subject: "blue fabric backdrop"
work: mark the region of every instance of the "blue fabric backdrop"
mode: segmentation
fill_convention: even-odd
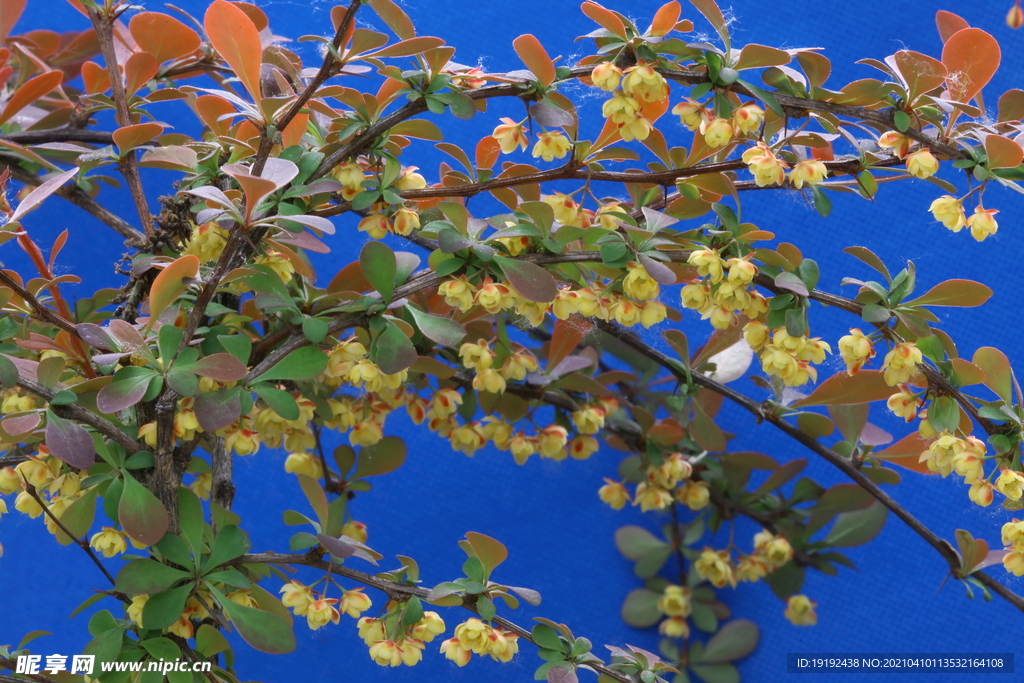
[[[586,462],[533,460],[519,468],[509,455],[486,449],[470,460],[397,414],[388,421],[387,433],[405,437],[412,450],[402,471],[376,480],[374,490],[352,502],[355,516],[370,523],[370,545],[387,556],[408,555],[418,559],[427,585],[458,576],[464,556],[456,544],[467,529],[501,538],[511,552],[497,579],[537,589],[545,596],[541,607],[501,612],[523,625],[536,615],[564,622],[598,645],[628,643],[656,651],[657,633],[629,628],[618,617],[621,600],[640,583],[613,545],[614,529],[631,522],[656,530],[662,520],[629,509],[614,513],[595,497],[603,476],[614,476],[620,453],[605,448]],[[721,594],[736,616],[753,619],[763,628],[760,648],[738,665],[745,681],[783,680],[788,652],[1021,653],[1021,614],[1002,601],[968,600],[957,581],[941,586],[947,570],[939,555],[898,521],[892,519],[875,543],[849,551],[860,571],[842,569],[836,578],[809,572],[805,592],[819,603],[819,624],[812,629],[793,626],[781,616],[785,605],[764,586],[746,584]],[[822,219],[801,195],[762,191],[744,199],[744,218],[797,244],[822,267],[822,288],[839,293],[842,276],[869,277],[868,269],[839,251],[855,243],[876,250],[896,271],[907,258],[917,265],[921,290],[952,276],[982,280],[997,291],[983,310],[948,310],[943,327],[961,341],[961,354],[968,358],[979,345],[1000,346],[1020,367],[1018,271],[1020,197],[997,189],[986,195],[986,206],[1000,208],[1001,233],[980,245],[933,222],[926,208],[941,191],[922,180],[883,188],[875,203],[836,197],[832,218]],[[734,1],[728,11],[737,45],[752,42],[783,47],[823,46],[833,63],[832,86],[878,74],[852,62],[863,57],[883,58],[904,47],[937,56],[942,47],[934,25],[934,10],[945,7],[998,37],[1005,57],[991,90],[1020,86],[1024,72],[1018,57],[1022,36],[1007,29],[1002,19],[1011,1],[946,5],[927,1],[836,3]],[[15,643],[30,629],[45,629],[55,634],[33,644],[35,652],[75,654],[87,643],[86,614],[68,622],[67,613],[103,579],[76,549],[56,547],[36,522],[12,512],[0,522],[0,581],[5,587],[0,624],[0,643]],[[458,48],[457,61],[499,71],[521,68],[509,44],[520,33],[533,33],[567,65],[590,49],[571,40],[594,29],[574,2],[532,0],[479,2],[406,0],[403,4],[422,34],[441,35]],[[528,681],[539,662],[529,647],[508,666],[477,659],[461,670],[431,650],[418,667],[382,670],[372,664],[350,618],[314,633],[298,622],[298,651],[284,658],[260,654],[243,645],[237,649],[239,672],[256,680]],[[283,525],[280,513],[302,501],[297,483],[281,469],[285,454],[264,449],[257,456],[235,459],[239,493],[235,503],[257,550],[285,550],[292,529]],[[59,262],[62,271],[80,273],[88,285],[120,286],[109,264],[124,251],[117,236],[79,211],[52,200],[26,222],[39,243],[48,244],[65,227],[71,235]],[[984,511],[969,503],[966,487],[951,481],[904,472],[904,484],[892,492],[898,501],[946,539],[961,527],[997,546],[1001,524],[1011,516],[996,505]],[[734,450],[761,450],[781,459],[811,457],[808,473],[825,483],[841,481],[833,469],[728,404],[723,410],[724,424],[738,435]],[[331,2],[261,2],[279,36],[327,33]],[[18,28],[83,28],[85,19],[57,0],[31,0]],[[521,118],[521,107],[494,102],[466,131],[453,131],[452,118],[441,121],[453,142],[471,145],[504,115]],[[361,245],[350,219],[341,219],[334,254],[318,261],[322,274],[353,259]],[[812,332],[833,342],[857,321],[816,308],[812,313]],[[661,3],[646,0],[619,6],[645,23]],[[896,675],[809,675],[801,680],[903,680]],[[683,325],[694,347],[709,335],[709,327],[688,315]],[[569,94],[588,103],[583,113],[598,117],[598,96],[577,87]],[[421,171],[433,180],[439,156],[422,144]],[[876,410],[871,420],[899,437],[907,428]],[[28,267],[12,242],[0,254],[6,267]],[[116,196],[123,216],[134,214],[125,192],[104,189],[106,200]],[[665,132],[687,146],[689,134],[677,123],[666,123]],[[973,681],[971,676],[923,674],[918,681]],[[177,0],[178,5],[200,17],[206,3],[201,0]],[[149,187],[165,192],[172,174],[154,173]],[[997,567],[990,571],[1018,592],[1024,585]],[[756,527],[740,525],[737,542],[747,546]],[[466,615],[449,609],[443,615],[450,629]],[[835,358],[823,368],[825,377],[842,367]],[[739,387],[761,398],[763,392],[747,382]],[[365,11],[359,21],[384,27]],[[698,19],[688,4],[683,17]],[[723,531],[711,544],[726,544]]]

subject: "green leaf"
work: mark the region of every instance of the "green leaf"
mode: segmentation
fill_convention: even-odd
[[[151,559],[140,559],[131,561],[121,569],[116,578],[115,589],[121,592],[129,594],[153,594],[165,590],[180,581],[190,577],[190,573],[163,564]]]
[[[403,611],[402,622],[403,626],[407,627],[411,626],[423,618],[424,612],[420,599],[413,595],[408,601]]]
[[[752,94],[763,102],[779,116],[785,116],[783,109],[773,94],[747,81],[741,79],[736,82],[747,88]]]
[[[398,326],[388,320],[384,330],[373,340],[370,351],[371,358],[384,374],[396,374],[412,366],[416,361],[418,357],[415,347],[410,340]]]
[[[234,356],[244,364],[248,364],[252,347],[252,343],[246,335],[242,334],[236,334],[234,335],[218,335],[217,339],[226,351]]]
[[[203,566],[203,571],[207,572],[248,552],[251,547],[247,534],[237,526],[226,526],[219,529],[209,556]]]
[[[168,638],[164,637],[157,637],[144,640],[139,643],[150,655],[154,659],[159,659],[172,660],[181,658],[181,650],[175,643]]]
[[[222,609],[227,613],[242,639],[256,650],[272,654],[286,654],[292,652],[296,646],[295,636],[289,623],[272,613],[239,605],[229,600],[216,588],[207,584],[211,593],[215,596]]]
[[[136,541],[145,545],[152,545],[158,542],[166,532],[168,527],[168,516],[161,502],[126,470],[121,470],[124,481],[124,487],[118,506],[118,519],[126,533]]]
[[[95,517],[96,507],[96,496],[99,489],[95,487],[90,489],[80,498],[74,501],[64,512],[60,517],[60,522],[74,537],[70,537],[58,528],[56,535],[57,542],[63,545],[68,545],[86,534],[92,526]]]
[[[308,317],[303,320],[302,327],[303,333],[307,340],[314,344],[318,344],[328,335],[328,325],[327,321],[319,318]]]
[[[142,622],[145,629],[160,629],[171,625],[176,622],[183,612],[186,601],[195,586],[192,582],[178,587],[151,595],[143,608]]]
[[[830,199],[823,189],[816,186],[811,186],[813,205],[818,213],[823,217],[827,217],[830,215],[832,208],[832,204]]]
[[[466,538],[475,554],[484,567],[485,576],[489,576],[491,572],[507,558],[508,554],[507,548],[497,540],[486,535],[474,532],[466,532]]]
[[[12,388],[17,384],[19,377],[18,370],[12,361],[4,355],[0,353],[0,383],[5,388]]]
[[[740,619],[725,624],[707,643],[699,661],[707,663],[724,663],[740,659],[750,654],[757,646],[759,639],[759,629],[754,622],[744,619]]]
[[[558,634],[554,629],[545,624],[536,624],[532,629],[531,634],[537,646],[543,648],[556,651],[563,651],[565,646]]]
[[[291,352],[265,372],[258,377],[260,381],[280,380],[305,380],[315,378],[325,370],[330,358],[323,352],[314,346],[305,346]]]
[[[290,392],[279,389],[269,383],[261,382],[250,387],[269,407],[283,419],[288,420],[295,420],[299,418],[300,412],[296,401]]]
[[[193,555],[197,557],[201,554],[203,534],[205,527],[203,508],[198,496],[186,487],[180,487],[178,492],[179,500],[179,523],[182,535],[190,547]]]
[[[378,443],[371,446],[362,447],[359,453],[357,467],[350,479],[356,479],[387,474],[398,469],[405,462],[407,449],[404,440],[399,437],[388,436],[381,439]]]
[[[361,250],[359,260],[362,271],[367,280],[381,295],[385,302],[391,302],[393,293],[397,266],[395,254],[386,244],[374,240],[366,243]]]
[[[861,545],[871,540],[880,533],[885,524],[888,512],[880,502],[876,502],[864,509],[840,514],[824,542],[831,547],[853,547]]]
[[[615,542],[618,549],[627,559],[637,561],[650,552],[664,547],[668,544],[657,538],[647,530],[635,525],[629,525],[619,528],[615,533]]]
[[[486,596],[481,595],[477,597],[476,605],[477,609],[482,619],[490,621],[496,614],[496,608],[492,600]]]
[[[626,624],[639,628],[646,628],[652,626],[661,620],[662,616],[657,607],[661,594],[644,588],[637,588],[628,594],[622,606],[621,615]]]
[[[202,624],[196,632],[196,651],[204,657],[208,658],[220,653],[231,649],[227,640],[221,632],[209,624]]]
[[[433,315],[421,311],[409,304],[404,309],[410,313],[419,329],[428,339],[445,346],[456,346],[462,341],[466,333],[465,328],[460,324],[451,318]]]
[[[720,664],[695,664],[690,667],[693,672],[705,683],[739,683],[741,679],[738,671],[733,665],[726,663]]]
[[[947,431],[951,433],[955,432],[959,425],[960,421],[960,410],[958,405],[952,397],[948,396],[939,396],[932,401],[928,409],[928,421],[938,432]]]
[[[893,120],[896,127],[899,132],[906,132],[910,126],[911,122],[910,116],[904,111],[900,110],[895,112],[893,116]]]

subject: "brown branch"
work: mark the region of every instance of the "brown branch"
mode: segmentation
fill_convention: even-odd
[[[57,683],[59,682],[55,679],[43,674],[19,674],[16,676],[4,674],[0,674],[0,683],[24,683],[25,680],[37,681],[39,683]],[[8,669],[12,671],[16,671],[16,660],[4,656],[0,656],[0,667]]]
[[[20,285],[4,271],[0,270],[0,282],[28,303],[37,314],[38,318],[63,330],[75,337],[80,337],[74,324],[47,307],[34,296]]]
[[[111,133],[103,131],[96,131],[78,128],[65,127],[61,128],[29,131],[0,134],[0,139],[20,144],[41,144],[57,142],[79,142],[91,144],[110,145],[114,144]]]
[[[960,560],[949,544],[938,536],[901,506],[876,484],[864,475],[851,461],[819,443],[813,438],[787,422],[768,406],[760,404],[728,387],[717,382],[692,369],[690,373],[695,384],[715,392],[729,399],[755,416],[759,422],[766,421],[826,460],[863,488],[888,509],[937,551],[947,562],[954,573],[960,570]],[[680,381],[685,382],[688,376],[676,367],[669,357],[645,343],[630,331],[617,325],[601,321],[598,327],[666,369]],[[1008,590],[999,594],[1024,613],[1024,597],[1014,594]]]
[[[113,229],[127,239],[131,246],[139,247],[143,243],[145,236],[131,225],[99,203],[78,187],[73,185],[64,185],[56,190],[54,194],[76,205]],[[10,165],[11,177],[20,182],[37,186],[43,181],[35,175],[27,172],[17,166]]]
[[[132,125],[132,120],[122,76],[118,66],[113,37],[113,28],[118,16],[109,10],[103,13],[87,5],[86,10],[95,30],[107,70],[112,91],[112,99],[115,105],[116,119],[120,128]],[[145,236],[150,239],[155,237],[156,229],[153,217],[149,209],[138,168],[134,151],[129,151],[119,162],[118,166],[127,183],[144,229]]]
[[[224,438],[211,435],[206,439],[211,455],[212,478],[211,501],[226,510],[230,511],[235,493],[235,487],[233,483],[233,457],[231,451],[226,449]],[[209,445],[209,440],[215,440],[211,448]]]
[[[384,592],[389,598],[400,602],[407,601],[412,595],[424,600],[430,593],[428,589],[385,580],[335,563],[322,560],[318,553],[284,554],[269,552],[242,555],[230,564],[273,564],[296,565],[313,567],[345,577]],[[513,632],[526,641],[536,645],[529,631],[501,617],[496,617],[491,620],[505,629]],[[621,683],[634,683],[633,679],[596,662],[585,665]],[[478,613],[471,597],[465,596],[462,607],[474,613]]]

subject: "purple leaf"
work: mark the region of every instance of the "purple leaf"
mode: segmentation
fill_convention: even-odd
[[[202,376],[224,382],[236,381],[244,377],[248,373],[245,365],[233,355],[226,353],[216,353],[205,357],[195,362],[176,369],[189,371]]]
[[[320,543],[335,559],[342,560],[353,555],[357,551],[355,547],[339,539],[328,536],[321,533],[317,535],[317,539]]]
[[[104,365],[108,365],[132,354],[125,352],[117,353],[99,354],[92,357],[92,361],[97,365],[103,366]]]
[[[331,235],[335,234],[335,227],[329,219],[321,217],[308,215],[289,215],[277,217],[280,219],[296,222],[307,227],[316,229]]]
[[[547,679],[548,683],[577,683],[578,679],[574,667],[568,665],[562,665],[554,666],[547,671]]]
[[[92,346],[102,350],[111,351],[117,350],[117,345],[105,329],[93,323],[81,323],[76,325],[76,331],[81,339]]]
[[[225,194],[219,189],[213,186],[204,186],[190,190],[184,192],[202,198],[208,205],[212,204],[211,208],[216,208],[232,210],[237,210],[237,208]]]
[[[241,404],[238,391],[233,389],[201,393],[196,397],[194,407],[195,414],[204,431],[210,432],[228,426],[238,418],[241,412]]]
[[[543,100],[533,105],[529,109],[531,116],[542,125],[549,128],[557,128],[565,126],[572,126],[575,122],[575,118],[571,112],[565,110],[548,100]]]
[[[808,296],[808,290],[806,284],[794,273],[783,271],[777,275],[774,281],[775,286],[780,289],[787,290],[802,296]]]
[[[41,203],[51,194],[77,173],[79,169],[75,167],[61,174],[47,180],[34,189],[18,206],[12,215],[8,218],[7,222],[12,223],[19,221],[22,217]]]
[[[679,219],[673,217],[667,214],[653,210],[647,207],[643,207],[642,212],[645,218],[648,230],[652,232],[657,232],[663,228],[679,223]]]
[[[5,357],[16,367],[20,376],[32,381],[38,381],[38,362],[20,358],[6,354],[1,354]]]
[[[660,284],[666,286],[670,286],[676,284],[676,275],[672,270],[660,262],[653,259],[645,255],[641,254],[639,258],[641,263],[650,276]]]
[[[115,319],[110,322],[109,332],[115,339],[128,346],[134,349],[146,346],[144,339],[137,329],[129,323],[119,319]]]
[[[554,301],[558,294],[557,284],[553,276],[542,267],[530,262],[498,256],[494,256],[494,260],[503,271],[507,279],[522,297],[532,302],[546,303]]]
[[[548,374],[551,378],[557,378],[561,376],[593,365],[593,360],[579,356],[569,356],[558,363],[555,368],[551,369]]]
[[[20,436],[28,433],[37,427],[41,420],[41,416],[39,412],[32,412],[27,414],[10,416],[5,418],[0,422],[4,431],[11,436]]]
[[[96,400],[98,409],[103,413],[112,414],[136,404],[141,401],[147,390],[150,382],[155,376],[154,372],[145,368],[125,367],[115,373],[113,381],[102,388],[97,395]]]
[[[330,253],[330,248],[324,243],[312,234],[307,232],[293,233],[283,230],[274,236],[274,239],[283,243],[316,253]]]
[[[524,601],[533,606],[541,605],[541,594],[537,591],[532,589],[512,586],[507,586],[508,589],[521,597]]]
[[[78,469],[85,470],[91,467],[95,461],[95,447],[91,436],[82,426],[58,417],[51,411],[47,410],[47,425],[45,431],[45,442],[51,453],[58,459]]]

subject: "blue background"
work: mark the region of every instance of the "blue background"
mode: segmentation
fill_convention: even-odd
[[[419,560],[426,585],[458,577],[464,556],[456,542],[470,529],[502,539],[511,554],[494,578],[541,591],[544,604],[500,613],[525,626],[536,615],[564,622],[593,641],[600,656],[605,643],[657,649],[656,631],[631,629],[618,617],[622,598],[640,583],[613,545],[614,529],[631,522],[656,530],[664,520],[629,509],[615,513],[596,499],[602,476],[614,477],[621,454],[606,448],[585,462],[532,460],[519,468],[508,454],[486,449],[469,459],[396,412],[385,431],[408,439],[411,454],[400,472],[374,480],[374,490],[352,502],[354,515],[370,524],[370,545],[390,558],[399,553]],[[947,572],[943,559],[898,521],[893,519],[871,545],[848,552],[860,571],[842,569],[836,578],[810,572],[803,591],[818,602],[819,624],[813,628],[795,627],[783,618],[784,604],[764,585],[743,584],[720,595],[738,617],[751,618],[763,628],[759,649],[738,664],[744,680],[898,680],[902,675],[786,675],[787,652],[1020,653],[1021,615],[1004,601],[967,600],[958,582],[940,587]],[[993,187],[985,206],[1000,208],[1000,233],[979,246],[965,232],[954,236],[932,220],[926,206],[942,191],[922,180],[883,187],[875,203],[835,196],[833,216],[824,220],[797,193],[757,192],[744,198],[745,218],[795,244],[822,266],[822,289],[852,294],[838,284],[845,275],[869,280],[872,272],[839,250],[854,243],[874,249],[896,273],[907,258],[916,263],[921,292],[948,277],[978,278],[997,292],[982,310],[940,309],[945,329],[961,342],[961,355],[969,358],[977,346],[994,345],[1019,362],[1018,227],[1019,196]],[[883,58],[905,47],[938,57],[942,47],[933,20],[935,9],[948,8],[996,36],[1003,47],[1004,61],[987,94],[1021,84],[1020,39],[1002,23],[1011,0],[955,6],[920,1],[836,3],[734,1],[729,8],[735,45],[753,42],[783,47],[823,46],[833,65],[830,88],[879,73],[853,62],[864,57]],[[35,521],[13,512],[0,522],[0,579],[5,587],[0,624],[0,643],[16,643],[25,632],[42,628],[56,634],[32,644],[35,653],[79,653],[87,640],[84,615],[69,622],[66,615],[103,580],[78,550],[56,546]],[[458,48],[455,60],[497,72],[521,68],[510,45],[515,36],[531,32],[569,65],[591,48],[570,40],[595,28],[572,1],[404,2],[421,35],[439,35]],[[478,659],[461,670],[436,654],[437,640],[420,666],[383,671],[371,663],[350,619],[313,633],[297,621],[298,650],[290,656],[269,656],[238,646],[238,670],[243,678],[271,681],[370,678],[397,681],[528,681],[539,662],[529,646],[509,665]],[[281,469],[285,454],[264,449],[256,456],[236,459],[236,506],[256,550],[285,550],[292,530],[281,523],[281,511],[304,506],[296,480]],[[121,285],[110,264],[124,252],[119,237],[87,215],[54,199],[25,222],[37,242],[46,246],[66,227],[71,237],[58,262],[63,271],[83,275],[82,296],[97,286]],[[903,472],[905,485],[891,491],[898,501],[943,537],[962,527],[998,546],[1000,525],[1011,516],[996,505],[984,511],[969,503],[966,487],[954,481]],[[782,460],[811,457],[807,473],[826,484],[841,481],[834,469],[727,404],[720,422],[738,435],[731,450],[762,450]],[[276,34],[289,37],[328,32],[331,2],[261,2]],[[86,20],[57,0],[32,0],[15,32],[38,28],[82,29]],[[324,278],[355,257],[364,239],[350,218],[342,218],[332,255],[317,262]],[[447,139],[470,147],[503,116],[523,117],[515,103],[491,102],[489,111]],[[819,308],[812,311],[812,332],[833,342],[857,321]],[[410,158],[433,183],[440,155],[422,142]],[[687,314],[683,326],[694,347],[709,336],[710,328]],[[586,103],[583,116],[599,117],[599,96],[576,87],[569,96]],[[131,220],[135,212],[123,191],[104,189],[104,198]],[[645,28],[660,2],[629,3],[628,11]],[[671,144],[689,145],[689,134],[668,116],[663,123]],[[10,242],[0,252],[6,268],[28,268],[19,250]],[[900,438],[908,429],[876,410],[871,420]],[[154,173],[149,185],[152,199],[166,192],[173,174]],[[978,676],[918,674],[918,681],[972,680]],[[997,567],[989,571],[1018,592],[1023,583]],[[201,18],[206,2],[179,0],[176,4]],[[755,526],[739,527],[737,544],[748,548]],[[684,2],[684,14],[710,35],[708,25]],[[443,613],[450,630],[467,614],[449,609]],[[384,25],[364,9],[359,22],[384,31]],[[449,132],[460,125],[449,117],[433,117]],[[823,377],[842,369],[835,357],[823,367]],[[758,398],[764,394],[745,381],[738,386]],[[723,532],[710,543],[722,548],[727,540]],[[303,571],[299,579],[314,581],[319,574]],[[488,207],[471,203],[471,209],[483,216]],[[675,291],[662,296],[677,304]]]

